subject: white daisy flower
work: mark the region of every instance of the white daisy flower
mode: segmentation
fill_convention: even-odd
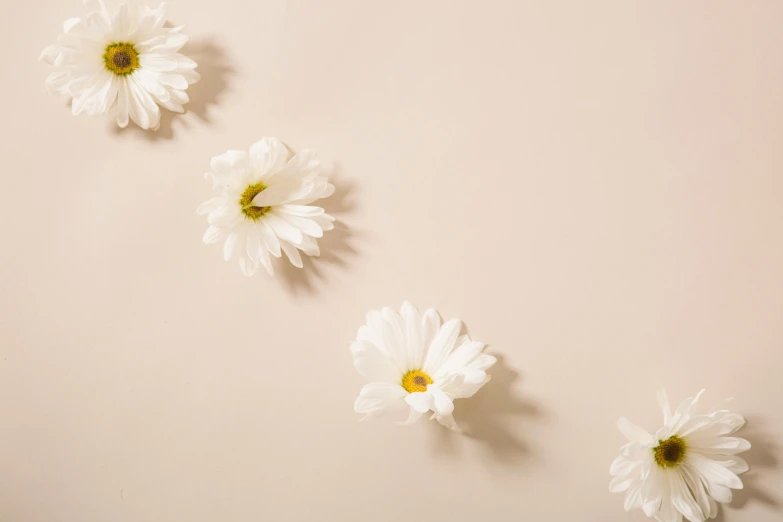
[[[659,392],[658,399],[663,411],[665,425],[652,435],[623,417],[617,420],[617,426],[630,442],[623,447],[620,455],[611,465],[610,472],[614,477],[610,485],[611,492],[625,492],[625,511],[641,508],[648,517],[653,517],[660,522],[681,522],[684,518],[692,522],[702,522],[716,517],[718,513],[717,503],[729,503],[732,498],[731,489],[742,489],[743,485],[738,476],[750,468],[737,454],[750,448],[748,440],[731,436],[746,423],[742,416],[718,408],[700,415],[694,411],[703,390],[698,395],[683,402],[673,415],[665,391]]]
[[[486,344],[472,340],[468,335],[459,336],[462,324],[459,319],[452,319],[441,325],[440,315],[432,308],[422,315],[412,304],[404,302],[399,313],[389,308],[367,313],[367,324],[359,329],[356,341],[350,346],[357,371],[370,382],[364,386],[355,402],[355,411],[369,417],[409,409],[408,419],[402,424],[409,424],[417,420],[424,412],[433,411],[432,417],[451,429],[458,429],[452,415],[454,408],[453,399],[472,397],[491,378],[486,372],[496,361],[495,357],[482,353]]]
[[[171,28],[165,27],[166,4],[162,3],[156,10],[132,0],[83,0],[87,13],[83,18],[73,18],[66,21],[57,44],[47,47],[40,58],[57,68],[45,81],[49,92],[57,92],[72,100],[72,113],[93,115],[114,114],[119,127],[126,127],[130,118],[143,129],[158,129],[160,122],[160,105],[174,112],[183,112],[183,106],[189,99],[184,90],[200,79],[195,71],[196,63],[178,52],[189,38],[181,33],[182,27]]]
[[[332,230],[335,219],[319,207],[311,205],[316,199],[329,197],[335,191],[326,176],[319,174],[320,164],[312,150],[302,150],[290,159],[287,147],[276,138],[264,138],[251,146],[249,153],[242,151],[229,151],[212,159],[211,171],[205,175],[212,180],[215,188],[221,188],[221,195],[206,201],[197,210],[197,214],[208,214],[209,227],[202,240],[209,245],[225,238],[224,257],[228,261],[236,254],[243,272],[248,276],[254,275],[261,263],[271,276],[273,268],[270,256],[280,257],[283,251],[294,266],[302,268],[301,251],[310,256],[318,256],[320,252],[317,241],[325,231]]]

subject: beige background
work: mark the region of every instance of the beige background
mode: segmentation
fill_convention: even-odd
[[[613,422],[622,413],[653,430],[661,420],[654,393],[662,385],[678,400],[706,387],[708,404],[734,395],[734,408],[748,417],[752,471],[721,520],[728,522],[771,522],[783,519],[783,323],[783,1],[765,1],[286,1],[171,0],[172,22],[186,25],[204,81],[193,87],[189,114],[167,118],[159,134],[115,129],[110,119],[73,118],[62,100],[43,94],[47,65],[35,61],[42,48],[55,40],[63,20],[82,12],[79,0],[6,3],[0,27],[3,158],[0,216],[3,222],[0,291],[0,522],[113,522],[517,520],[596,522],[646,520],[641,513],[624,514],[621,496],[608,493],[608,467],[623,441]],[[212,156],[230,148],[245,148],[263,135],[277,135],[295,149],[314,147],[333,168],[338,192],[326,206],[343,224],[322,243],[326,256],[297,270],[249,279],[200,240],[207,223],[193,211],[212,191],[202,178]],[[459,318],[502,359],[489,386],[456,410],[466,436],[450,434],[431,422],[404,428],[385,422],[361,423],[351,407],[362,383],[347,349],[368,308],[400,304],[405,299]]]

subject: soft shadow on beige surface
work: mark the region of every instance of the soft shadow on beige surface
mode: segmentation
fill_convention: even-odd
[[[438,428],[437,439],[434,450],[450,455],[456,455],[457,449],[455,438],[463,436],[475,440],[488,450],[488,455],[495,462],[511,466],[526,458],[534,458],[530,444],[519,431],[517,419],[524,419],[525,423],[533,422],[543,415],[540,409],[529,399],[521,396],[517,388],[520,380],[519,373],[509,367],[503,356],[497,355],[497,363],[488,371],[492,378],[473,398],[456,401],[454,416],[463,433],[453,432],[433,423]]]
[[[274,260],[276,273],[286,288],[295,294],[317,294],[321,285],[326,283],[326,266],[333,266],[347,272],[352,262],[356,262],[359,254],[358,245],[361,234],[351,223],[358,210],[358,185],[354,180],[347,178],[343,172],[343,167],[338,163],[326,172],[335,188],[335,193],[329,197],[317,202],[326,212],[336,218],[333,230],[325,232],[323,237],[318,240],[321,254],[318,258],[302,255],[303,268],[294,267],[283,254],[282,259]]]
[[[198,65],[196,71],[201,75],[201,79],[186,90],[190,101],[184,105],[185,112],[181,114],[161,108],[161,119],[160,128],[156,131],[147,131],[140,128],[132,122],[124,129],[119,127],[110,118],[110,128],[113,133],[121,136],[127,133],[133,133],[149,141],[172,140],[175,136],[174,121],[180,121],[182,126],[189,127],[186,115],[193,114],[204,124],[211,123],[210,111],[212,107],[218,104],[229,87],[230,77],[235,73],[230,58],[215,36],[193,37],[183,48],[181,52],[196,61]]]

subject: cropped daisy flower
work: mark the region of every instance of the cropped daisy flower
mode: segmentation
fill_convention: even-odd
[[[404,302],[400,312],[387,308],[367,313],[367,324],[359,329],[356,340],[351,346],[355,366],[359,373],[370,382],[364,386],[355,402],[355,411],[368,417],[408,410],[407,424],[414,422],[424,413],[433,411],[431,418],[452,429],[458,429],[453,417],[454,399],[471,397],[491,378],[486,372],[496,361],[495,357],[482,353],[486,344],[472,340],[468,335],[460,335],[462,322],[454,318],[441,325],[440,315],[432,308],[422,315],[412,304]]]
[[[310,256],[318,256],[320,252],[317,242],[324,232],[333,229],[334,218],[325,213],[324,209],[310,204],[318,199],[330,196],[335,191],[326,176],[319,174],[320,164],[312,150],[302,150],[290,159],[287,147],[276,138],[264,138],[252,145],[249,152],[229,151],[211,159],[211,172],[205,175],[222,194],[203,203],[197,210],[197,214],[207,214],[209,225],[203,239],[208,245],[225,239],[224,256],[227,261],[236,256],[245,275],[252,276],[261,264],[271,276],[273,272],[271,256],[280,257],[283,251],[294,266],[302,268],[301,251]]]
[[[188,86],[199,80],[199,74],[195,72],[196,62],[178,53],[189,37],[181,33],[182,27],[171,28],[165,27],[166,3],[154,9],[133,0],[83,0],[87,13],[83,18],[73,18],[66,21],[57,44],[47,47],[40,57],[57,69],[45,80],[49,92],[57,92],[72,100],[72,113],[93,115],[114,114],[119,127],[126,127],[130,119],[142,128],[156,130],[160,123],[160,106],[175,112],[183,112],[183,106],[189,99],[185,92]]]
[[[620,455],[611,465],[610,472],[614,477],[610,485],[611,492],[625,492],[625,511],[641,508],[648,517],[653,517],[660,522],[681,522],[684,518],[692,522],[702,522],[716,517],[718,513],[717,503],[729,503],[732,498],[731,489],[742,489],[743,485],[738,476],[750,468],[737,454],[750,448],[747,440],[732,436],[746,423],[742,416],[720,409],[701,414],[694,411],[703,392],[681,403],[673,415],[665,391],[658,392],[658,400],[663,410],[664,425],[652,435],[624,418],[618,419],[617,426],[630,442],[623,447]]]

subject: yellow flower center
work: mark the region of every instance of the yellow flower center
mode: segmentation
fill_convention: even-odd
[[[686,445],[683,439],[673,436],[664,441],[659,441],[659,445],[653,449],[655,461],[660,467],[665,468],[673,467],[679,464],[684,458],[686,451]]]
[[[138,53],[134,48],[133,44],[124,42],[109,44],[106,48],[103,58],[106,69],[118,76],[124,76],[133,73],[139,66],[138,57]]]
[[[242,209],[242,211],[248,219],[257,220],[271,209],[271,207],[267,206],[262,207],[254,206],[252,202],[255,196],[267,188],[268,187],[261,182],[248,186],[243,193],[239,201],[239,204]]]
[[[405,374],[402,379],[402,387],[410,393],[426,391],[428,384],[432,384],[432,380],[428,374],[420,370],[413,370]]]

